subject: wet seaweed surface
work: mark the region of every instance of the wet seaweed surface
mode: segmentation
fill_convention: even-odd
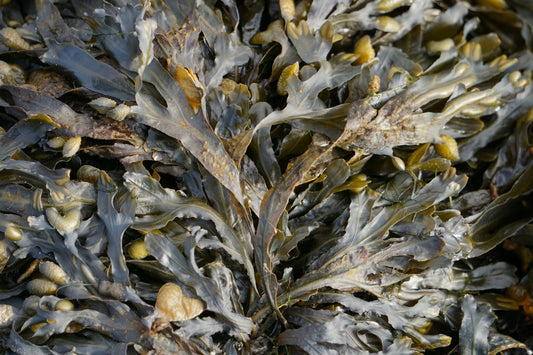
[[[533,1],[503,0],[452,1],[410,0],[140,0],[3,0],[0,9],[0,354],[406,354],[528,354],[533,346],[533,83]]]

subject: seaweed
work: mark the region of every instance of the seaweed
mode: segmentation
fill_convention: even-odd
[[[170,1],[37,0],[23,2],[3,1],[0,9],[0,344],[9,353],[61,354],[66,353],[287,354],[531,353],[533,308],[531,232],[532,174],[532,67],[531,5],[510,0],[446,1],[413,0],[323,1]]]

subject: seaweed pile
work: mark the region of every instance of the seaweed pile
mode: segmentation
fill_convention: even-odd
[[[0,344],[1,353],[40,354],[80,353],[201,354],[295,354],[529,353],[533,343],[533,208],[533,54],[533,1],[505,0],[450,1],[412,0],[151,0],[3,0],[0,9]]]

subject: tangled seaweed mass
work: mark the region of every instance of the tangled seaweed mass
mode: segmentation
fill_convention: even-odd
[[[2,0],[0,22],[0,350],[0,354],[170,354],[411,354],[416,353],[527,354],[533,346],[533,131],[533,0],[443,1],[439,0],[141,0]]]

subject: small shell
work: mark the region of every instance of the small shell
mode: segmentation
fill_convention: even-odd
[[[116,107],[116,105],[117,105],[115,101],[106,97],[100,97],[88,103],[88,105],[94,109],[101,114],[105,114],[110,110]]]
[[[142,259],[150,255],[143,240],[138,240],[131,244],[129,248],[130,255],[135,259]]]
[[[90,165],[83,165],[78,169],[77,174],[78,179],[82,181],[88,182],[92,184],[96,184],[98,183],[98,179],[100,175],[100,169],[97,168]]]
[[[15,317],[15,308],[12,306],[8,304],[0,304],[0,328],[4,328],[9,326],[13,321]]]
[[[359,56],[355,63],[356,65],[360,65],[365,63],[369,61],[375,57],[375,51],[372,46],[370,38],[368,35],[365,35],[356,42],[354,49],[354,54]]]
[[[123,120],[129,115],[131,110],[130,106],[124,105],[126,104],[121,104],[107,112],[106,116],[109,118],[119,122]]]
[[[41,273],[47,278],[52,281],[60,285],[65,284],[68,280],[68,276],[60,266],[50,261],[44,261],[39,265],[39,269]]]
[[[40,297],[35,295],[31,295],[24,300],[23,307],[24,312],[28,315],[31,316],[35,315],[37,313],[37,309],[41,298]]]
[[[457,143],[454,138],[446,135],[441,135],[441,138],[444,144],[435,144],[435,151],[441,156],[452,161],[456,161],[460,159],[458,147]]]
[[[201,314],[205,309],[203,302],[197,299],[184,296],[181,289],[178,285],[171,283],[165,283],[160,289],[158,293],[155,306],[157,309],[161,317],[168,321],[182,321],[192,319]]]
[[[6,132],[4,128],[2,127],[0,127],[0,137],[4,135],[5,135]]]
[[[84,327],[80,324],[76,322],[70,322],[65,329],[65,333],[69,333],[69,334],[73,333],[77,333],[83,329]]]
[[[61,299],[63,300],[58,301],[55,306],[55,310],[58,311],[69,312],[74,310],[74,306],[73,303],[69,300]]]
[[[79,151],[81,144],[81,137],[72,137],[67,140],[63,146],[63,152],[62,150],[63,157],[64,157],[68,158],[73,156]]]
[[[10,27],[4,27],[0,32],[0,42],[7,47],[18,51],[29,50],[30,46],[29,43],[24,40],[16,30]]]
[[[29,292],[35,295],[41,296],[48,295],[52,295],[56,293],[58,289],[58,285],[51,281],[47,279],[41,278],[37,278],[28,282],[26,286]]]
[[[65,137],[59,136],[58,136],[50,138],[47,142],[47,145],[52,148],[55,149],[57,149],[62,148],[67,140],[67,138]]]
[[[401,25],[398,21],[391,17],[387,16],[381,16],[376,19],[376,26],[381,30],[385,32],[397,32],[401,29]]]
[[[75,208],[70,210],[66,212],[64,216],[59,213],[54,207],[46,208],[46,216],[50,224],[59,231],[67,232],[71,232],[76,229],[79,225],[81,216],[79,209]]]
[[[12,225],[10,225],[6,228],[5,232],[5,236],[12,241],[18,241],[22,239],[23,235],[23,233],[21,229]]]

